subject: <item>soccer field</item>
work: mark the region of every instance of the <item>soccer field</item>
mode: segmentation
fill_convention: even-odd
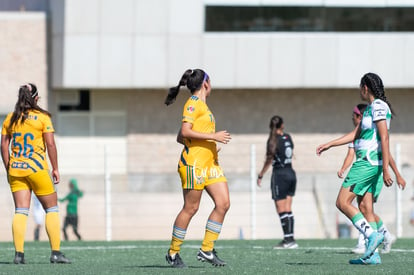
[[[275,240],[228,240],[218,241],[216,247],[219,257],[227,261],[228,265],[224,267],[214,267],[207,263],[197,262],[196,253],[200,245],[200,241],[188,241],[183,245],[181,256],[189,268],[179,270],[170,268],[166,263],[164,258],[169,245],[168,241],[83,242],[62,242],[62,251],[74,262],[68,265],[49,264],[49,257],[50,251],[48,242],[27,242],[25,250],[26,265],[13,265],[14,250],[12,243],[1,243],[0,274],[202,274],[329,274],[353,274],[357,273],[370,274],[412,274],[414,266],[414,239],[399,239],[394,245],[391,253],[382,255],[382,264],[375,266],[356,266],[348,264],[348,260],[357,256],[350,252],[356,241],[349,239],[340,239],[338,240],[298,240],[299,248],[290,250],[272,250]]]

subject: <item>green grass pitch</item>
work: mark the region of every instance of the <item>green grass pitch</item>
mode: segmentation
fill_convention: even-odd
[[[410,274],[414,273],[414,239],[398,239],[389,254],[382,255],[382,264],[374,266],[356,266],[348,264],[348,260],[358,257],[350,252],[357,240],[347,239],[337,240],[298,240],[299,248],[287,250],[273,250],[272,247],[278,240],[220,240],[215,244],[218,255],[229,264],[224,267],[214,267],[209,264],[197,261],[196,254],[201,242],[197,241],[187,241],[183,244],[181,255],[188,268],[184,269],[173,269],[166,264],[165,255],[169,245],[169,241],[133,241],[91,242],[87,241],[75,242],[62,242],[62,252],[74,262],[68,265],[56,264],[49,264],[50,249],[48,242],[27,242],[25,246],[26,265],[17,265],[13,264],[14,249],[12,243],[0,243],[0,274],[144,274],[277,274]]]

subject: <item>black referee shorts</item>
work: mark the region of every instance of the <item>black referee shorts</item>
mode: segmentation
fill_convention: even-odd
[[[271,182],[272,199],[277,201],[278,200],[286,199],[287,196],[294,196],[295,194],[297,180],[295,171],[291,168],[274,168],[272,173]]]

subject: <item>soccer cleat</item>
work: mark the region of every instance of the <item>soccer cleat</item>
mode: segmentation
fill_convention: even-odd
[[[366,250],[366,249],[365,245],[362,245],[362,246],[358,244],[355,248],[352,249],[352,252],[356,254],[364,254]]]
[[[372,265],[381,264],[381,260],[380,256],[378,252],[374,252],[371,257],[367,258],[364,258],[352,259],[348,262],[351,264],[370,265]]]
[[[214,248],[212,251],[207,252],[200,249],[198,253],[197,254],[197,259],[200,261],[204,262],[208,262],[212,264],[214,266],[225,266],[226,264],[226,262],[225,262],[219,258],[218,259],[217,253]]]
[[[50,258],[50,262],[53,263],[69,264],[72,262],[67,258],[66,258],[64,254],[59,251],[52,251],[52,254]]]
[[[382,247],[381,253],[386,254],[390,252],[392,244],[396,241],[396,237],[395,236],[391,234],[388,234],[384,236],[383,249]]]
[[[298,243],[297,245],[296,241],[292,240],[294,241],[289,242],[285,244],[285,248],[292,249],[298,248]]]
[[[362,258],[367,259],[373,254],[376,249],[384,240],[384,236],[383,234],[376,231],[374,231],[368,238],[368,244],[365,252]]]
[[[22,252],[15,252],[14,264],[25,264],[24,255],[24,253]]]
[[[374,252],[374,253],[369,260],[370,262],[370,264],[381,264],[381,260],[380,256],[378,252]]]
[[[293,249],[298,248],[298,245],[295,240],[290,241],[284,240],[282,240],[282,241],[273,247],[273,249],[284,249],[282,248]]]
[[[169,251],[167,251],[166,260],[169,265],[174,268],[185,268],[186,266],[182,260],[179,254],[178,253],[173,256],[175,257],[172,257],[169,253]]]

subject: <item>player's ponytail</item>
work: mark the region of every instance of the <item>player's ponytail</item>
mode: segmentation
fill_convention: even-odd
[[[185,86],[189,89],[192,94],[196,91],[202,88],[204,81],[208,81],[209,80],[209,76],[203,70],[199,69],[193,69],[195,70],[187,69],[181,78],[177,86],[171,87],[167,96],[164,102],[167,106],[171,104],[175,101],[178,94],[181,86]]]
[[[28,116],[29,111],[36,110],[45,114],[51,117],[51,114],[37,105],[38,91],[36,85],[32,83],[28,83],[20,86],[18,94],[18,99],[15,105],[15,108],[10,120],[10,124],[8,126],[8,130],[11,130],[15,124],[19,123],[22,124],[24,123]]]
[[[167,106],[171,104],[175,101],[178,94],[181,86],[185,86],[187,85],[187,81],[189,77],[193,72],[193,70],[189,69],[185,71],[185,72],[182,76],[177,86],[172,87],[170,88],[167,96],[164,102]]]
[[[381,79],[377,74],[373,73],[366,73],[361,79],[361,87],[365,85],[367,86],[370,91],[371,91],[375,98],[381,99],[382,101],[386,102],[390,109],[392,114],[395,115],[394,111],[392,107],[385,94],[385,91],[383,83]]]
[[[281,128],[283,121],[282,117],[276,115],[271,118],[269,126],[270,130],[269,137],[267,142],[266,159],[268,159],[268,160],[273,158],[276,152],[277,146],[277,135],[276,133],[277,129]]]

